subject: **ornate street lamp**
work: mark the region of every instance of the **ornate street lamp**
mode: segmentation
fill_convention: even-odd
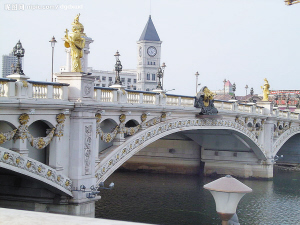
[[[277,93],[274,97],[274,107],[278,107],[277,102],[278,98],[278,94]]]
[[[197,90],[198,86],[198,78],[200,74],[199,75],[198,70],[195,75],[196,77],[196,95],[198,92]]]
[[[116,73],[115,84],[120,85],[122,85],[122,82],[121,82],[119,73],[122,71],[122,65],[120,59],[119,61],[119,57],[120,55],[118,51],[117,51],[114,56],[116,57],[116,61],[115,68]]]
[[[247,93],[248,85],[245,86],[246,91],[246,95],[247,97]]]
[[[224,86],[224,96],[225,94],[225,85],[227,81],[226,79],[223,80]]]
[[[286,108],[289,109],[289,102],[291,98],[290,99],[290,94],[287,94],[286,103]]]
[[[233,92],[233,96],[232,99],[236,99],[235,93],[236,89],[236,84],[234,83],[232,88]]]
[[[51,81],[54,82],[53,77],[53,63],[54,51],[55,43],[57,42],[54,36],[53,36],[51,40],[49,42],[51,43],[52,51],[52,70],[51,77]]]
[[[20,40],[18,42],[13,49],[13,53],[18,59],[18,61],[16,67],[14,71],[14,73],[17,73],[21,75],[26,75],[23,72],[20,58],[24,57],[25,49],[23,48],[21,43]]]
[[[163,75],[162,73],[162,88],[163,86],[163,81],[164,75],[164,71],[166,67],[166,65],[163,61],[162,67],[161,65]]]
[[[253,192],[251,191],[253,190],[241,182],[229,175],[226,175],[226,176],[204,185],[204,188],[210,191],[214,198],[216,205],[216,210],[222,220],[222,225],[227,225],[229,221],[236,212],[236,209],[239,202],[242,197],[247,193]]]
[[[159,80],[158,83],[157,87],[155,88],[158,90],[163,90],[163,85],[161,81],[162,77],[163,79],[164,71],[166,66],[164,62],[161,67],[158,68],[157,76]]]
[[[251,100],[249,101],[253,102],[253,98],[254,92],[253,86],[250,90]]]

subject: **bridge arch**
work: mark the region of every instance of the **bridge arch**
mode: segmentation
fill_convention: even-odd
[[[97,183],[105,181],[111,174],[125,162],[135,154],[147,146],[155,141],[173,133],[189,130],[210,129],[215,129],[232,130],[244,136],[250,146],[251,145],[252,149],[258,158],[264,160],[266,159],[266,155],[262,145],[259,144],[255,135],[256,134],[252,132],[244,126],[236,122],[218,119],[203,119],[187,118],[183,119],[181,118],[177,118],[163,122],[147,128],[128,138],[125,143],[113,149],[107,151],[105,155],[97,166],[96,169],[96,173]]]
[[[71,188],[72,186],[72,182],[69,178],[58,172],[54,169],[44,164],[29,157],[23,156],[13,151],[0,147],[0,167],[9,171],[12,171],[18,174],[24,175],[31,178],[41,182],[63,193],[68,196],[72,196]]]
[[[283,133],[280,136],[275,142],[273,145],[273,150],[274,156],[276,155],[283,145],[295,135],[298,134],[300,134],[300,127],[291,127],[291,128],[287,130]]]

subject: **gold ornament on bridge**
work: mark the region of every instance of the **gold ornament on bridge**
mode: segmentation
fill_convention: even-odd
[[[267,79],[265,77],[264,81],[264,85],[260,87],[263,89],[263,100],[261,101],[267,101],[269,100],[269,96],[270,92],[269,90],[270,86]]]
[[[28,123],[29,119],[30,119],[28,114],[24,113],[20,115],[19,120],[20,124],[24,125]]]
[[[56,118],[57,123],[64,123],[66,116],[65,118],[65,114],[61,113],[57,115]]]
[[[144,122],[146,121],[147,117],[147,116],[144,112],[141,116],[141,121]]]
[[[95,116],[97,120],[95,121],[98,123],[102,122],[101,121],[101,119],[102,115],[100,113],[96,113]]]
[[[119,117],[120,122],[123,123],[124,123],[126,119],[126,115],[125,114],[121,114]]]
[[[83,49],[85,45],[85,38],[81,36],[87,36],[83,33],[84,29],[84,26],[79,22],[79,18],[80,14],[78,14],[75,18],[73,23],[72,24],[72,33],[68,34],[68,29],[66,29],[65,40],[65,44],[64,44],[66,48],[71,48],[71,58],[72,64],[71,71],[74,72],[82,72],[81,58],[83,57]]]

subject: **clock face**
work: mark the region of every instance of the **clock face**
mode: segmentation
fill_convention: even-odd
[[[139,55],[141,58],[142,54],[142,47],[140,45],[139,51]]]
[[[157,54],[157,51],[155,47],[154,46],[150,46],[147,50],[148,55],[153,57],[154,56]]]

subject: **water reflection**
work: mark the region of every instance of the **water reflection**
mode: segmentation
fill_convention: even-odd
[[[112,190],[105,190],[101,191],[102,199],[96,203],[96,218],[102,218],[158,224],[171,225],[200,225],[198,224],[209,225],[220,224],[220,220],[215,210],[215,203],[209,191],[203,189],[203,185],[212,181],[212,179],[195,176],[153,174],[117,172],[108,179],[106,183],[114,182],[116,187]],[[300,224],[300,208],[299,204],[300,196],[299,192],[300,184],[300,172],[276,172],[274,181],[240,180],[254,190],[253,192],[245,195],[239,203],[237,213],[241,224],[246,225],[287,225]]]

